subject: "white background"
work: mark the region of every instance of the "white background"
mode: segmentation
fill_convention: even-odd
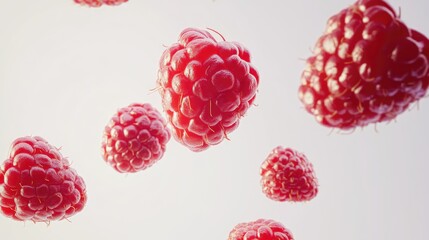
[[[87,183],[88,201],[84,210],[67,221],[45,223],[19,222],[0,216],[1,239],[94,239],[213,240],[226,239],[230,230],[238,223],[269,217],[281,222],[292,231],[297,240],[328,239],[332,240],[391,239],[429,240],[429,203],[428,173],[429,99],[423,99],[409,111],[398,117],[396,122],[373,125],[350,133],[340,133],[321,126],[303,108],[297,97],[300,75],[311,48],[324,29],[327,18],[353,2],[342,0],[265,1],[261,0],[198,0],[156,1],[134,0],[119,6],[94,9],[79,6],[68,0],[0,0],[0,157],[6,160],[10,143],[19,136],[39,135],[60,148]],[[254,64],[260,72],[260,86],[256,101],[230,139],[204,152],[194,154],[171,139],[164,158],[147,170],[134,174],[119,174],[103,161],[100,154],[100,145],[103,128],[117,108],[136,102],[147,102],[161,110],[161,100],[158,93],[150,93],[155,86],[158,62],[165,47],[176,41],[180,32],[186,27],[212,28],[222,33],[227,40],[239,41],[250,50]],[[282,203],[271,201],[263,195],[259,182],[259,165],[277,144],[303,151],[314,165],[320,186],[319,195],[308,203]],[[429,35],[428,16],[429,2],[425,0],[396,0],[390,2],[395,9],[401,9],[402,18],[407,24]]]

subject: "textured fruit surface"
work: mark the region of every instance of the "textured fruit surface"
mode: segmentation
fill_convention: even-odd
[[[278,201],[292,201],[296,202],[303,201],[307,201],[312,199],[318,194],[318,186],[317,179],[314,172],[312,164],[308,161],[305,155],[290,148],[284,148],[280,146],[274,148],[265,161],[262,163],[260,173],[262,177],[261,179],[261,183],[263,191],[268,198]]]
[[[208,31],[192,28],[187,28],[180,33],[178,42],[167,48],[160,59],[157,84],[163,101],[163,109],[167,114],[174,138],[193,151],[202,151],[213,145],[219,144],[227,135],[238,127],[240,118],[244,115],[254,100],[259,82],[259,75],[251,63],[249,51],[238,42],[217,41]]]
[[[0,167],[0,207],[1,211],[4,215],[13,219],[21,221],[30,220],[34,222],[49,222],[53,220],[59,220],[66,219],[81,211],[87,200],[85,184],[83,180],[70,165],[67,159],[63,157],[57,148],[52,146],[45,139],[37,137],[24,137],[16,139],[12,144],[9,157]]]
[[[122,3],[128,2],[128,0],[74,0],[75,3],[92,7],[99,7],[103,5],[118,5]]]
[[[258,219],[258,220],[251,222],[237,224],[230,233],[228,240],[292,240],[294,239],[291,232],[287,229],[280,223],[276,221],[268,219]]]
[[[326,126],[345,130],[365,126],[372,123],[390,121],[409,108],[409,105],[425,96],[429,83],[429,41],[424,35],[406,26],[388,3],[381,0],[360,0],[330,18],[324,33],[315,44],[314,55],[307,59],[307,65],[302,75],[299,96],[307,111],[314,115],[317,121]]]
[[[119,109],[110,120],[104,131],[102,143],[102,155],[104,160],[119,172],[125,172],[130,173],[140,171],[149,167],[162,158],[166,149],[166,145],[170,139],[171,135],[165,121],[159,112],[148,103],[141,104],[135,103],[126,107]]]

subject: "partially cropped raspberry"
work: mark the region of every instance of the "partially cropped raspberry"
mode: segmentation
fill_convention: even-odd
[[[57,148],[52,146],[45,139],[37,137],[24,137],[16,139],[12,144],[9,157],[0,167],[0,212],[6,216],[18,221],[49,222],[55,220],[59,220],[66,219],[81,211],[84,207],[87,200],[86,189],[85,184],[83,180],[70,165],[67,159],[63,157]]]
[[[122,3],[128,2],[128,0],[74,0],[75,3],[88,6],[91,7],[99,7],[103,5],[118,5]]]
[[[388,3],[381,0],[360,0],[330,18],[324,33],[315,44],[314,55],[308,58],[306,68],[302,75],[299,96],[307,111],[314,115],[317,121],[326,126],[345,130],[365,126],[372,123],[390,121],[406,110],[413,103],[425,96],[429,83],[429,40],[422,34],[417,31],[407,27]]]
[[[305,155],[290,148],[284,148],[280,146],[274,148],[262,165],[260,169],[262,190],[268,198],[278,201],[295,201],[293,202],[307,201],[312,199],[318,194],[318,183],[311,163],[307,159]]]
[[[235,226],[231,232],[230,232],[228,240],[294,240],[292,233],[280,223],[276,221],[268,219],[259,219],[252,222],[241,223]]]
[[[249,51],[242,45],[236,42],[218,41],[207,31],[193,28],[187,28],[180,33],[178,42],[167,48],[160,59],[157,84],[163,100],[163,107],[171,124],[174,138],[193,151],[202,151],[213,145],[219,144],[224,138],[238,127],[240,118],[244,115],[254,100],[259,82],[258,72],[251,63]]]
[[[142,104],[135,103],[118,110],[111,119],[104,131],[102,143],[102,156],[106,162],[119,172],[125,172],[130,173],[140,171],[149,167],[162,158],[166,149],[166,145],[170,139],[170,133],[163,118],[159,112],[148,103]]]

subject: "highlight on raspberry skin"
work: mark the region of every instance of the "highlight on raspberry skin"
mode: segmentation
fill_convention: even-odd
[[[392,7],[384,0],[359,0],[349,7],[334,15],[328,20],[325,32],[317,41],[312,55],[306,60],[306,67],[301,76],[301,85],[299,89],[299,97],[308,112],[315,116],[316,120],[324,126],[345,130],[366,126],[370,124],[394,120],[414,103],[426,95],[429,84],[429,40],[422,34],[406,25]]]
[[[107,5],[112,6],[119,5],[123,3],[128,2],[128,0],[74,0],[75,3],[85,6],[92,7],[100,7],[103,5]]]
[[[316,197],[318,190],[318,182],[312,165],[304,154],[290,148],[286,148],[279,146],[273,149],[261,166],[260,172],[262,189],[264,194],[269,198],[273,200],[282,202],[284,201],[299,202],[308,201]]]
[[[113,116],[107,125],[104,130],[102,144],[102,153],[103,159],[117,171],[123,173],[131,173],[143,170],[149,167],[162,158],[166,150],[166,146],[170,139],[171,135],[166,122],[160,112],[147,103],[141,104],[137,102],[126,107],[119,109]]]
[[[195,28],[186,28],[180,34],[178,42],[173,44],[164,51],[160,59],[157,84],[162,100],[162,105],[172,129],[172,133],[175,139],[189,149],[196,152],[205,150],[211,146],[221,143],[224,139],[228,139],[228,134],[237,129],[240,119],[245,115],[255,98],[259,83],[259,74],[251,62],[249,51],[239,42],[217,41],[209,31]]]
[[[268,219],[260,219],[250,222],[240,223],[235,226],[231,231],[229,235],[228,240],[294,240],[292,233],[280,223],[274,220]]]
[[[67,219],[84,209],[87,199],[86,189],[84,181],[70,165],[67,159],[62,156],[58,148],[51,145],[41,137],[35,136],[20,137],[12,143],[9,158],[4,161],[0,168],[0,212],[4,215],[18,221],[24,221],[29,220],[35,222],[42,222],[49,223],[50,221]]]

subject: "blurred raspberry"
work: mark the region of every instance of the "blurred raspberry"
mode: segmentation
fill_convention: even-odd
[[[120,109],[116,113],[105,128],[102,143],[102,156],[106,162],[119,172],[126,172],[130,173],[140,171],[149,167],[162,158],[166,149],[166,145],[170,139],[170,133],[163,118],[159,112],[148,103],[142,104],[135,103]]]
[[[244,115],[254,100],[259,82],[259,77],[257,71],[250,62],[250,55],[247,49],[237,42],[217,41],[208,31],[192,28],[187,28],[180,33],[178,42],[167,48],[160,59],[157,84],[163,100],[163,108],[167,115],[172,128],[175,139],[193,151],[202,151],[213,145],[219,144],[230,133],[238,127],[240,118]]]
[[[91,7],[99,7],[103,5],[118,5],[129,1],[127,0],[74,0],[75,3],[88,6]]]
[[[259,219],[253,222],[241,223],[235,226],[234,229],[230,232],[228,240],[292,240],[294,239],[291,232],[287,229],[280,223],[273,220],[267,219]]]
[[[292,149],[279,146],[272,150],[272,151],[261,166],[261,184],[264,192],[268,198],[278,201],[307,201],[312,199],[318,194],[318,185],[312,165],[307,159],[305,155]]]
[[[55,220],[67,219],[82,210],[87,200],[85,184],[83,180],[70,165],[67,159],[62,156],[58,149],[52,146],[45,139],[37,137],[24,137],[16,139],[12,144],[9,157],[0,167],[0,211],[6,216],[19,221],[30,220],[34,222],[49,222]]]
[[[409,108],[410,104],[422,98],[426,94],[429,83],[429,40],[423,35],[417,31],[407,27],[387,2],[380,0],[359,0],[349,7],[344,9],[329,19],[325,32],[318,40],[315,46],[314,55],[308,58],[306,68],[302,75],[299,96],[307,111],[314,115],[317,121],[326,126],[347,130],[365,126],[372,123],[390,121]]]

